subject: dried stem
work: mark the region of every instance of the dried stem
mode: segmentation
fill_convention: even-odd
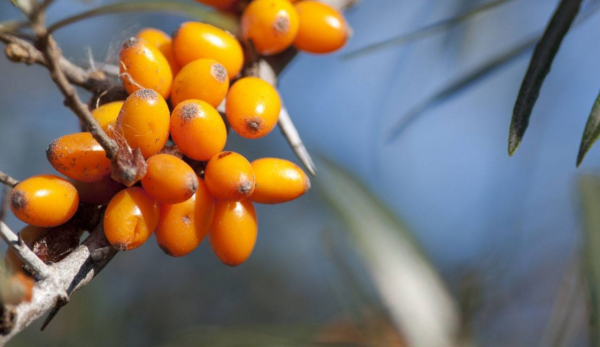
[[[12,187],[16,186],[19,182],[19,181],[13,178],[7,174],[1,171],[0,172],[0,183]]]
[[[49,269],[47,265],[39,259],[36,255],[13,231],[8,228],[4,222],[0,221],[0,236],[17,255],[36,275],[36,279],[43,280],[49,276]]]

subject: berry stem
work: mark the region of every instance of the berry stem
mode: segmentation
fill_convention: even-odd
[[[0,172],[0,183],[1,183],[8,186],[12,188],[12,187],[16,186],[19,182],[19,181],[13,178],[7,174],[1,171]]]
[[[50,273],[49,267],[42,261],[35,254],[5,223],[0,221],[0,236],[17,255],[36,275],[37,279],[42,280],[48,277]]]

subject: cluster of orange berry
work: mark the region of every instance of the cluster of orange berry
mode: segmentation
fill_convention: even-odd
[[[105,151],[89,132],[69,134],[52,142],[47,151],[47,157],[52,166],[70,181],[54,175],[42,175],[29,178],[15,186],[10,196],[10,208],[17,217],[30,225],[24,229],[22,237],[29,246],[42,230],[63,225],[73,218],[82,205],[106,206],[103,223],[106,239],[118,250],[129,250],[139,247],[154,233],[158,244],[168,255],[179,257],[192,252],[207,234],[213,251],[221,261],[230,266],[240,265],[251,253],[257,237],[257,218],[253,203],[275,204],[290,201],[304,194],[311,187],[307,175],[291,161],[274,158],[263,158],[250,162],[240,154],[224,150],[229,127],[244,138],[255,139],[267,135],[277,123],[282,104],[277,90],[261,78],[241,75],[248,49],[263,56],[276,54],[293,45],[299,50],[315,53],[333,52],[343,46],[348,36],[347,24],[338,10],[316,1],[254,0],[245,5],[241,13],[241,42],[227,32],[205,23],[189,22],[181,24],[172,38],[157,29],[145,29],[123,43],[119,56],[122,83],[129,96],[123,101],[112,101],[93,109],[92,114],[102,129],[120,146],[124,144],[143,155],[146,170],[126,187],[111,178],[111,163]],[[242,4],[236,0],[197,0],[224,10],[232,10]],[[18,260],[9,253],[7,258],[20,267]],[[224,106],[224,117],[216,110]]]

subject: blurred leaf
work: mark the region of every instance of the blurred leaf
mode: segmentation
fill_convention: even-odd
[[[26,14],[27,14],[31,13],[33,9],[36,5],[36,1],[34,0],[10,0],[11,3],[22,12]]]
[[[0,33],[8,32],[11,31],[15,30],[24,26],[24,23],[22,22],[17,21],[13,20],[8,20],[0,22]]]
[[[294,325],[290,326],[280,325],[255,325],[257,326],[239,327],[200,327],[189,329],[188,331],[178,333],[176,338],[164,346],[196,346],[227,347],[253,347],[306,346],[311,342],[317,331],[317,327],[311,326]]]
[[[463,22],[476,15],[513,0],[495,0],[483,4],[451,18],[436,22],[410,33],[391,38],[353,51],[342,56],[343,59],[353,59],[391,47],[396,47],[408,43],[416,41],[423,38],[431,36],[441,31],[446,30]]]
[[[580,176],[579,182],[579,186],[584,225],[585,265],[588,274],[587,279],[589,288],[590,310],[590,341],[592,346],[600,346],[600,323],[599,319],[600,307],[600,177],[590,175]]]
[[[331,163],[325,162],[321,165],[323,173],[316,180],[318,189],[346,226],[350,237],[366,264],[392,319],[407,341],[411,346],[455,346],[459,325],[456,305],[439,276],[428,261],[410,233],[379,200],[355,179]]]
[[[116,14],[132,12],[172,12],[181,14],[192,19],[205,22],[214,25],[230,32],[235,35],[239,32],[239,27],[238,20],[232,15],[205,7],[201,5],[189,2],[175,1],[164,1],[157,0],[153,1],[129,1],[102,6],[73,16],[65,18],[55,23],[49,27],[49,31],[53,32],[63,27],[92,17],[111,14]]]
[[[518,147],[529,124],[529,119],[545,78],[549,72],[553,61],[565,36],[570,28],[579,11],[582,0],[561,0],[540,41],[537,45],[534,51],[527,71],[523,81],[514,107],[512,119],[510,127],[508,152],[512,156]]]
[[[522,55],[528,52],[535,44],[539,40],[538,36],[521,44],[507,52],[501,54],[493,58],[486,62],[481,66],[461,77],[413,108],[397,123],[393,127],[386,139],[388,142],[397,138],[411,124],[420,116],[431,108],[443,103],[472,86],[486,78],[491,74],[502,68]]]
[[[582,138],[578,154],[577,161],[576,165],[579,166],[583,160],[585,156],[589,150],[596,141],[600,135],[600,94],[599,94],[593,106],[590,114],[588,118]]]

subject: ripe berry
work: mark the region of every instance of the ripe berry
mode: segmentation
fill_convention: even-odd
[[[231,266],[237,266],[244,262],[251,254],[255,244],[258,230],[256,213],[252,202],[248,200],[240,201],[218,201],[215,207],[215,211],[209,234],[209,240],[214,253],[224,264]]]
[[[165,145],[169,136],[170,111],[166,102],[161,95],[150,89],[140,89],[129,96],[124,103],[117,121],[117,130],[119,134],[114,136],[122,135],[132,149],[140,148],[143,156],[147,158],[159,152]]]
[[[213,198],[209,193],[204,182],[200,179],[196,193],[189,199],[184,202],[172,205],[166,204],[161,204],[159,222],[155,234],[157,243],[164,252],[169,255],[175,257],[183,256],[194,250],[202,241],[208,232],[213,215],[215,202]]]
[[[66,222],[74,215],[77,210],[79,202],[78,193],[74,186],[64,179],[53,175],[37,175],[22,181],[15,186],[10,196],[10,207],[15,216],[24,222],[39,227],[52,227],[60,225]]]
[[[151,28],[145,28],[139,32],[136,36],[138,39],[142,39],[159,49],[159,50],[164,56],[167,60],[171,69],[173,77],[176,75],[180,68],[179,64],[175,58],[172,45],[172,40],[170,36],[162,31],[157,29]]]
[[[171,103],[176,106],[183,101],[191,99],[196,99],[204,101],[216,108],[224,99],[229,87],[229,80],[227,72],[221,64],[212,59],[198,59],[188,64],[178,73],[173,82],[173,86],[171,94]]]
[[[140,89],[145,88],[153,89],[164,98],[168,98],[170,93],[173,76],[171,69],[167,60],[159,49],[143,40],[132,37],[126,41],[121,48],[119,59],[121,78],[125,88],[130,94]]]
[[[188,100],[178,104],[173,111],[171,117],[171,133],[173,140],[181,152],[191,159],[202,161],[208,160],[223,149],[225,145],[227,137],[227,131],[223,120],[218,112],[212,106],[205,102],[200,100]]]
[[[104,217],[104,228],[106,237],[113,247],[122,251],[135,249],[147,241],[155,229],[158,223],[158,203],[140,187],[133,187],[122,190],[112,198],[107,207]]]
[[[275,88],[268,83],[259,78],[253,77],[245,77],[234,83],[227,96],[226,103],[226,115],[229,125],[241,136],[245,138],[253,139],[262,137],[268,134],[274,128],[277,123],[281,107],[281,102],[278,94]]]
[[[240,200],[251,196],[255,188],[255,179],[252,167],[246,158],[235,152],[226,151],[214,156],[208,163],[205,169],[205,179],[209,192],[216,198],[220,200]]]
[[[173,48],[177,60],[182,67],[189,63],[198,59],[210,58],[217,61],[224,66],[230,78],[234,77],[241,71],[244,61],[243,51],[241,46],[234,36],[218,28],[208,24],[196,22],[184,22],[175,33],[173,39]]]
[[[10,278],[11,281],[18,286],[19,297],[26,302],[30,302],[32,298],[33,287],[35,282],[33,278],[27,275],[22,271],[20,271],[13,274]]]
[[[87,182],[94,182],[99,181],[110,175],[111,163],[107,157],[105,151],[89,132],[84,132],[66,135],[55,140],[50,145],[46,152],[48,161],[57,171],[70,178],[78,181]]]
[[[223,10],[227,10],[232,9],[234,4],[235,5],[238,1],[239,0],[195,0],[198,2],[215,8]]]
[[[303,170],[293,163],[284,159],[270,158],[264,158],[253,161],[252,164],[256,180],[256,188],[250,199],[255,202],[267,204],[273,204],[287,202],[295,199],[304,194],[310,187],[310,180]]]
[[[339,49],[344,46],[348,38],[349,30],[348,26],[342,14],[336,9],[318,1],[309,1],[300,1],[295,5],[299,18],[300,23],[298,33],[293,44],[297,49],[311,53],[319,54],[330,53]]]
[[[242,36],[244,40],[251,40],[257,52],[262,55],[272,55],[281,52],[290,46],[293,42],[297,34],[299,25],[298,15],[293,5],[287,0],[254,0],[245,9],[241,19]]]
[[[194,195],[198,186],[198,179],[193,169],[181,159],[169,154],[157,154],[147,159],[147,173],[141,181],[142,185],[146,192],[156,199],[159,203],[175,204],[184,202]]]
[[[92,111],[92,115],[98,122],[101,128],[106,132],[115,128],[117,118],[122,106],[124,102],[122,101],[115,101],[103,105],[97,108]]]
[[[33,245],[36,240],[46,229],[30,225],[26,225],[19,233],[19,236],[25,245],[31,249]],[[9,248],[6,253],[4,260],[6,268],[10,270],[13,273],[17,273],[22,270],[23,262],[11,248]]]
[[[125,186],[109,177],[106,177],[101,180],[96,182],[87,182],[73,181],[71,182],[77,190],[81,201],[82,202],[94,205],[106,205],[116,193],[125,188]]]

